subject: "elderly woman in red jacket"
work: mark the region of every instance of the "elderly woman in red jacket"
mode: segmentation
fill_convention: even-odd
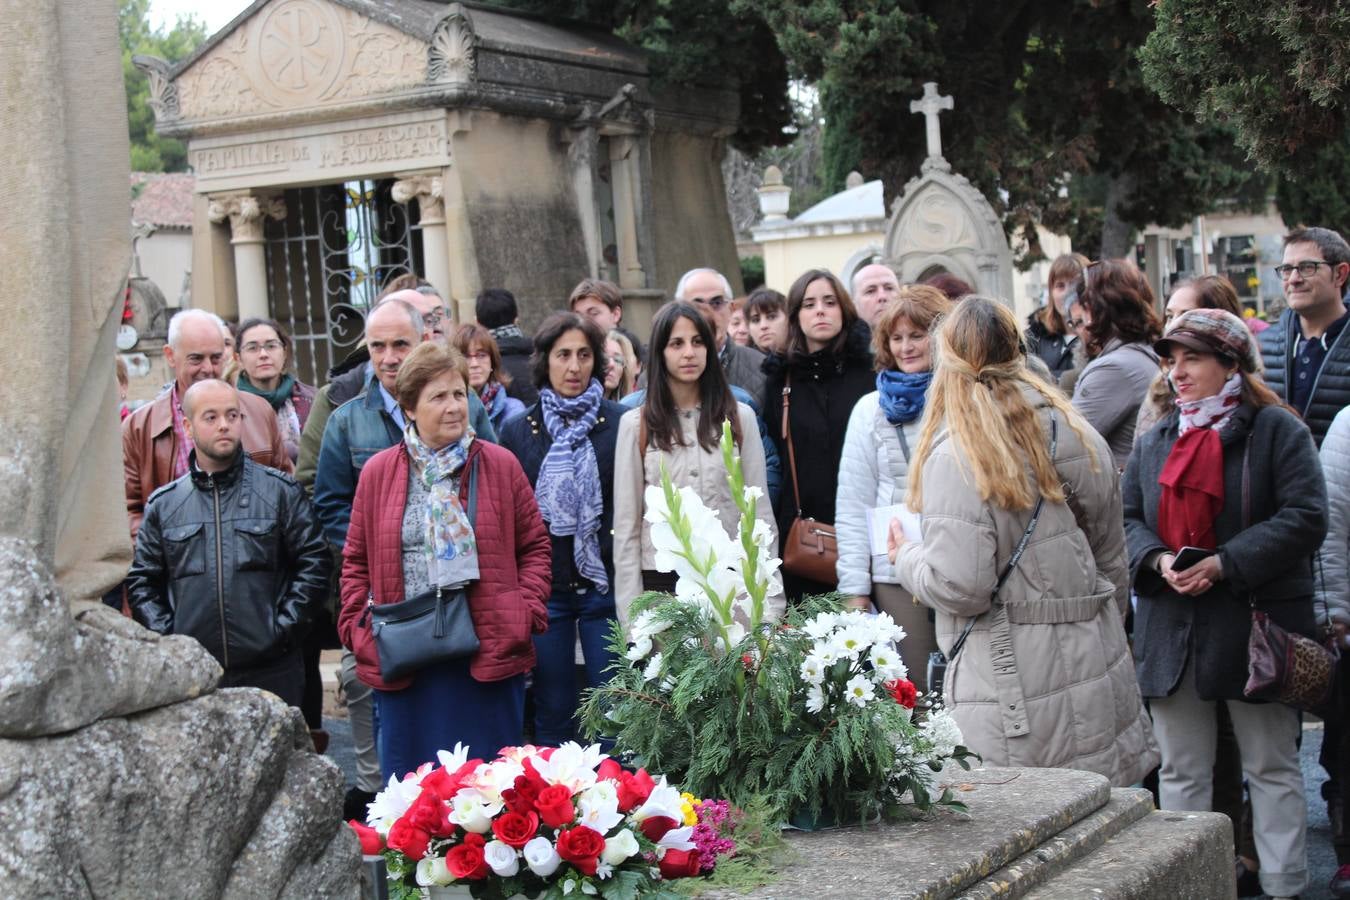
[[[535,663],[532,635],[546,631],[551,577],[550,542],[527,478],[511,452],[477,439],[468,423],[468,379],[466,362],[458,352],[429,341],[416,348],[401,365],[395,392],[407,424],[404,441],[373,456],[360,472],[344,554],[338,634],[357,659],[357,676],[373,687],[379,724],[379,753],[385,777],[403,775],[461,741],[470,747],[471,757],[491,758],[504,746],[521,743],[525,674]],[[366,606],[400,602],[436,588],[465,589],[480,648],[472,656],[429,665],[398,681],[384,681]]]

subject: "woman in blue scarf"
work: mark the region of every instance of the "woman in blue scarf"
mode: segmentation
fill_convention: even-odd
[[[933,365],[929,334],[937,319],[953,307],[942,291],[925,285],[902,286],[897,298],[884,307],[874,326],[873,341],[877,370],[877,390],[862,397],[854,407],[847,426],[836,497],[839,592],[852,598],[851,604],[866,609],[871,604],[891,615],[908,633],[899,648],[910,678],[921,692],[926,691],[926,664],[930,650],[937,649],[934,627],[927,608],[919,605],[900,585],[885,551],[883,535],[880,553],[872,553],[868,520],[873,509],[902,503],[906,493],[909,456],[916,443]]]
[[[602,398],[606,366],[604,333],[588,318],[572,312],[558,312],[546,319],[535,334],[531,365],[540,400],[500,429],[501,445],[515,453],[531,483],[552,543],[552,593],[548,601],[549,631],[534,637],[537,661],[534,680],[535,744],[554,746],[576,738],[575,715],[579,703],[574,650],[580,637],[588,686],[597,686],[606,680],[605,670],[612,663],[607,641],[615,615],[612,543],[615,444],[620,419],[627,408]]]

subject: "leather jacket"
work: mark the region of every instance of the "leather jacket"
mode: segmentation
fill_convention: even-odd
[[[296,649],[316,610],[324,605],[332,558],[308,499],[294,478],[257,464],[241,451],[230,469],[212,475],[197,468],[195,449],[191,455],[190,473],[155,491],[147,504],[128,578],[129,600],[135,620],[159,634],[186,634],[198,640],[228,670],[257,665]]]
[[[133,412],[122,424],[125,495],[131,536],[135,540],[147,499],[158,489],[173,481],[176,452],[176,433],[173,421],[171,390],[166,389],[151,403]],[[242,415],[241,444],[248,456],[256,462],[289,474],[295,469],[277,428],[276,415],[267,401],[256,395],[240,392],[240,408]]]

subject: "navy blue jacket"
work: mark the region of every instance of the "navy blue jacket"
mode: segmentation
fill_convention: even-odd
[[[613,494],[615,450],[620,418],[628,410],[624,405],[608,400],[602,400],[598,418],[589,435],[597,459],[602,495],[603,508],[599,540],[602,559],[612,588],[614,581],[613,548]],[[536,402],[521,415],[507,421],[500,431],[500,444],[517,457],[532,487],[536,485],[542,463],[553,441],[545,426],[540,403]],[[591,583],[578,574],[575,567],[572,536],[556,536],[550,532],[552,546],[553,590],[587,588]]]
[[[1315,442],[1319,447],[1336,414],[1350,403],[1350,326],[1340,331],[1330,348],[1314,381],[1307,408],[1301,412],[1312,433]],[[1286,309],[1277,322],[1257,337],[1263,361],[1265,382],[1284,402],[1291,403],[1293,360],[1299,329],[1294,310]]]

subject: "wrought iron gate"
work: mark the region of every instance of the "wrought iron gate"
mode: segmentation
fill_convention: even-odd
[[[391,198],[392,179],[379,179],[285,190],[286,218],[266,222],[265,240],[271,314],[293,335],[295,376],[305,383],[322,385],[330,368],[346,357],[362,338],[365,314],[386,282],[400,274],[423,271],[422,239],[416,204],[398,204]]]

